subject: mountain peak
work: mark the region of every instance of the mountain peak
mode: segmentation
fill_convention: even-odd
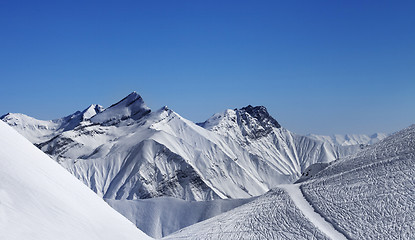
[[[83,120],[87,120],[91,118],[97,114],[105,110],[101,105],[95,104],[91,104],[89,107],[82,111],[82,118]]]
[[[125,119],[131,118],[136,120],[147,114],[152,111],[147,107],[142,98],[138,93],[134,91],[124,98],[118,102],[112,105],[108,108],[94,116],[91,119],[92,122],[103,123],[114,122],[118,122]]]
[[[143,104],[144,102],[141,96],[135,91],[134,91],[122,99],[118,102],[114,104],[113,104],[108,108],[111,108],[118,105],[129,105],[134,102],[138,100],[141,100]]]
[[[252,117],[258,120],[263,127],[266,127],[263,125],[272,125],[272,126],[277,128],[281,128],[281,126],[268,112],[265,106],[256,106],[254,107],[250,105],[247,106],[242,108],[238,110],[239,109],[235,109],[235,111],[240,111],[244,112],[248,114]]]
[[[227,134],[231,131],[233,131],[235,135],[246,136],[252,139],[257,139],[267,135],[273,131],[277,128],[281,128],[281,125],[271,116],[269,114],[267,110],[264,106],[254,106],[248,105],[248,106],[238,109],[231,110],[229,109],[221,113],[214,114],[211,118],[202,123],[198,123],[198,125],[206,129]]]

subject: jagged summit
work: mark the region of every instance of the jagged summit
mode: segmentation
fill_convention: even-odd
[[[231,110],[229,109],[221,113],[217,113],[203,123],[199,123],[198,125],[206,129],[211,130],[218,132],[222,132],[225,128],[227,132],[222,134],[228,135],[230,131],[234,133],[235,137],[239,135],[253,139],[257,139],[263,137],[267,135],[275,129],[280,129],[281,125],[268,113],[267,109],[263,106],[254,106],[248,105],[248,106],[238,109]]]
[[[253,117],[259,121],[264,128],[265,126],[263,125],[267,125],[270,124],[277,128],[281,128],[281,125],[271,116],[270,115],[267,110],[266,107],[262,106],[256,106],[254,107],[250,105],[247,106],[240,109],[238,110],[240,111],[244,111],[250,115],[252,117]]]
[[[112,105],[100,113],[91,118],[91,121],[97,123],[116,123],[123,120],[130,118],[136,120],[147,114],[151,112],[150,108],[146,106],[142,98],[138,93],[134,91],[120,101]]]

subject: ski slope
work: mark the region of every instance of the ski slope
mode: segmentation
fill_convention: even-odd
[[[93,192],[58,164],[37,148],[26,139],[6,124],[0,121],[0,239],[15,240],[47,240],[66,239],[70,240],[77,239],[99,240],[128,239],[151,239],[146,235],[120,214],[115,211]]]
[[[415,239],[415,124],[410,127],[388,137],[376,144],[354,155],[335,162],[302,185],[302,189],[305,196],[321,214],[343,232],[346,232],[350,239]]]
[[[308,239],[330,239],[319,230],[303,213],[294,203],[287,192],[281,188],[275,188],[251,202],[243,205],[227,212],[183,229],[166,237],[165,239]]]
[[[304,197],[298,185],[294,184],[288,185],[281,185],[280,187],[286,191],[295,205],[304,215],[308,220],[324,234],[331,239],[336,240],[347,240],[347,238],[340,232],[334,228],[332,224],[328,222],[319,214],[315,210],[310,204]]]
[[[282,185],[259,197],[255,200],[225,213],[183,229],[166,237],[166,239],[415,239],[415,124],[390,136],[356,154],[338,160],[326,166],[314,168],[310,177],[300,184],[290,185]]]

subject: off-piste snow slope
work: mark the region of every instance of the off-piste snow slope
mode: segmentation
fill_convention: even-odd
[[[249,106],[216,114],[204,123],[196,124],[184,118],[166,107],[152,112],[137,93],[133,92],[122,100],[106,109],[94,104],[85,110],[61,119],[50,121],[40,121],[21,114],[6,114],[1,119],[21,133],[87,185],[99,195],[107,199],[126,199],[131,200],[167,196],[188,200],[206,200],[232,198],[247,198],[262,194],[279,184],[294,182],[309,165],[319,162],[327,163],[337,158],[361,150],[358,145],[342,146],[321,141],[292,133],[284,128],[273,118],[269,115],[265,107],[255,107]]]
[[[119,239],[150,239],[146,235],[120,214],[115,211],[93,192],[26,139],[6,124],[0,121],[0,239],[15,240],[27,240],[34,239],[38,240],[75,239],[101,240],[106,239],[110,240]]]
[[[299,184],[287,185],[281,185],[253,201],[230,211],[183,229],[165,238],[170,239],[342,239],[415,239],[415,125],[386,138],[361,152],[333,162],[326,168],[309,179]]]

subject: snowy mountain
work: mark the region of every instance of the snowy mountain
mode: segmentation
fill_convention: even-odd
[[[320,135],[312,134],[306,135],[309,137],[318,140],[327,142],[331,144],[335,144],[343,146],[358,145],[371,145],[377,142],[378,142],[388,136],[387,134],[383,133],[376,133],[371,135],[359,134],[349,134],[343,135],[337,134],[326,136],[328,135]]]
[[[41,121],[19,114],[7,114],[1,119],[26,136],[42,150],[53,158],[102,197],[110,199],[139,199],[163,196],[170,196],[187,200],[205,200],[231,198],[246,198],[262,194],[279,184],[293,182],[300,177],[302,171],[310,165],[317,162],[329,162],[339,157],[358,151],[359,146],[344,146],[334,145],[295,134],[281,127],[275,119],[270,116],[264,107],[247,107],[223,112],[215,115],[204,123],[198,125],[184,118],[166,107],[153,112],[146,106],[141,96],[134,92],[107,109],[94,105],[85,110],[61,119],[50,121]]]
[[[284,129],[267,111],[265,107],[261,106],[254,107],[249,106],[240,109],[228,110],[214,115],[209,119],[203,123],[199,123],[199,125],[222,136],[227,140],[229,145],[237,143],[252,154],[251,159],[259,158],[264,162],[268,162],[269,165],[277,168],[285,174],[291,176],[295,175],[295,180],[309,166],[315,163],[327,163],[342,156],[345,156],[360,150],[358,145],[342,146],[323,141],[313,139],[309,137],[296,134]],[[281,182],[281,183],[294,182],[292,181]]]
[[[48,121],[38,120],[23,114],[15,113],[9,113],[0,117],[3,121],[7,123],[33,143],[40,143],[50,139],[56,136],[65,131],[71,130],[80,125],[80,123],[91,118],[93,116],[100,112],[104,109],[102,106],[93,104],[84,110],[76,112],[68,116],[58,119]]]
[[[65,118],[48,122],[59,122],[61,126],[71,126],[71,128],[56,127],[56,131],[37,138],[53,137],[48,141],[37,144],[41,149],[56,159],[76,176],[88,184],[92,189],[105,198],[128,199],[145,198],[164,195],[193,200],[247,197],[261,194],[277,184],[294,181],[307,166],[316,162],[328,162],[340,156],[356,151],[357,147],[340,147],[331,145],[302,136],[296,135],[283,128],[269,115],[264,107],[248,107],[237,110],[228,110],[223,114],[217,114],[201,125],[209,131],[203,129],[166,108],[150,114],[150,111],[138,94],[134,92],[119,102],[104,110],[100,108],[97,114],[79,119],[79,112]],[[129,172],[129,176],[119,176],[128,159],[135,168],[155,168],[153,174],[139,172]],[[3,120],[23,131],[27,125],[36,125],[23,118],[18,121],[10,121],[13,115],[8,114]],[[229,166],[234,172],[232,177],[228,172]],[[211,182],[224,177],[219,183]],[[75,128],[73,123],[74,118],[78,124]],[[111,173],[102,167],[110,167]],[[175,163],[170,158],[176,159],[179,163]],[[226,189],[216,189],[216,185]],[[98,164],[101,170],[97,171]]]
[[[1,119],[20,132],[103,198],[110,205],[151,236],[172,239],[370,239],[400,238],[413,240],[415,229],[414,177],[415,145],[415,125],[388,137],[381,134],[371,137],[363,135],[335,136],[300,136],[285,129],[261,106],[255,107],[251,106],[217,113],[203,123],[195,124],[166,107],[152,112],[137,93],[133,92],[125,98],[106,109],[96,105],[61,119],[49,121],[37,120],[22,114],[6,114]],[[14,141],[9,129],[0,127],[2,137],[0,187],[12,193],[12,189],[39,188],[30,182],[40,181],[49,195],[56,193],[66,200],[66,195],[48,185],[60,184],[54,180],[46,184],[41,175],[53,180],[49,173],[64,176],[60,170],[45,168],[31,177],[31,171],[38,172],[38,157],[31,151],[38,151],[27,142]],[[88,219],[95,214],[94,208],[86,204],[83,210],[76,209],[81,203],[68,199],[73,205],[71,210],[82,223],[89,222],[92,233],[101,222]],[[35,221],[23,215],[33,211],[36,218],[41,213],[31,209],[14,213],[0,205],[0,216],[15,216]],[[0,228],[0,238],[13,239],[14,235],[28,233],[16,229],[16,223],[10,232]],[[36,161],[9,164],[10,158],[31,155]],[[68,202],[44,200],[47,205],[67,209]],[[15,187],[13,177],[25,184],[23,174],[29,176],[25,188]],[[11,207],[12,202],[0,191],[1,203]],[[22,175],[10,176],[10,170],[22,167]],[[33,200],[29,207],[43,209],[44,214],[50,213]],[[81,201],[88,201],[81,197],[70,190],[66,192]],[[108,238],[115,238],[112,232],[112,228],[108,227]],[[1,227],[6,226],[6,218],[0,218]],[[54,224],[49,220],[43,220],[40,224]],[[77,225],[69,220],[71,228],[77,229]],[[21,226],[31,226],[38,223],[25,223]],[[23,147],[11,146],[12,141]],[[67,210],[57,210],[65,216]],[[77,230],[74,234],[88,234]],[[23,199],[32,199],[30,194]],[[29,193],[33,190],[20,190]],[[290,184],[301,178],[296,184]]]
[[[54,239],[95,239],[99,240],[108,239],[150,239],[144,233],[139,230],[125,218],[114,210],[93,192],[46,155],[34,146],[26,139],[4,123],[0,121],[0,239]]]
[[[415,239],[415,167],[415,125],[412,126],[388,137],[358,153],[339,159],[322,168],[310,178],[298,184],[281,185],[252,201],[225,213],[180,230],[165,239],[336,239]]]

